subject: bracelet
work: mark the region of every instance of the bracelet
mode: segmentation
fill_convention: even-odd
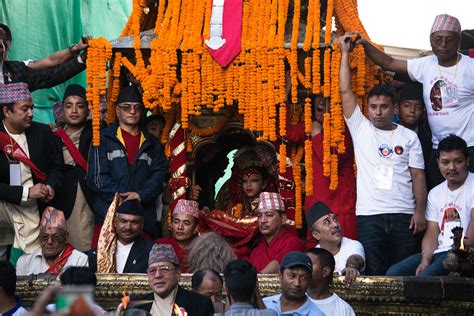
[[[80,52],[79,51],[77,52],[73,52],[72,48],[73,49],[74,46],[75,48],[76,44],[73,44],[69,46],[68,49],[69,53],[74,56],[78,56]]]

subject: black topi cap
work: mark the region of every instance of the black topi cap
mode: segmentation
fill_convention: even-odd
[[[63,97],[63,104],[67,97],[72,96],[76,96],[80,97],[84,99],[84,101],[87,101],[85,88],[80,85],[76,84],[71,84],[66,87]]]
[[[142,207],[140,203],[137,199],[132,199],[134,200],[127,200],[120,204],[116,211],[116,213],[132,215],[140,216],[144,217],[144,212]]]
[[[130,102],[135,102],[142,103],[142,97],[137,87],[133,86],[127,86],[120,91],[118,98],[117,103]]]
[[[314,223],[322,217],[328,214],[332,214],[333,213],[331,209],[324,203],[320,201],[318,201],[313,205],[307,213],[306,215],[306,219],[309,229],[310,227],[310,230]]]

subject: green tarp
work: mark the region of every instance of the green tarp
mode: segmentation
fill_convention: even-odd
[[[102,36],[109,40],[117,38],[126,23],[132,7],[132,0],[0,0],[0,22],[8,25],[12,32],[12,45],[9,55],[9,60],[35,60],[40,59],[79,41],[83,35]],[[66,85],[74,82],[85,86],[85,71],[65,83],[54,88],[35,92],[33,96],[35,107],[33,120],[45,123],[49,123],[54,121],[51,108],[52,104],[61,99]]]

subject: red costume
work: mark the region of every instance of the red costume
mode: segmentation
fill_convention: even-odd
[[[284,256],[291,251],[298,251],[302,252],[305,250],[303,242],[298,237],[294,228],[285,224],[276,236],[268,244],[265,238],[262,235],[256,247],[252,250],[249,261],[254,265],[259,272],[265,268],[271,261],[276,260],[280,263]]]
[[[323,175],[323,133],[318,134],[312,138],[313,158],[313,196],[306,196],[304,210],[308,211],[312,205],[318,201],[324,202],[338,217],[341,227],[343,235],[351,239],[357,240],[357,223],[355,214],[356,192],[356,182],[354,168],[354,151],[351,137],[346,126],[345,131],[345,143],[346,153],[339,156],[338,176],[339,180],[337,189],[333,191],[329,189],[330,178]],[[317,243],[308,231],[307,242],[307,247],[313,247]]]

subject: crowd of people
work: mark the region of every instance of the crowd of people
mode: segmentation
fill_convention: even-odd
[[[92,147],[92,126],[84,87],[74,84],[67,87],[59,106],[60,118],[54,127],[34,122],[32,91],[57,85],[84,70],[88,37],[44,60],[33,62],[8,61],[8,50],[13,40],[7,25],[0,24],[0,235],[0,257],[9,261],[0,261],[0,314],[19,315],[25,312],[15,292],[16,275],[50,274],[67,278],[82,277],[94,287],[94,273],[147,273],[151,293],[141,299],[151,302],[136,307],[154,315],[179,315],[180,309],[191,315],[211,315],[215,312],[236,315],[354,315],[353,308],[330,290],[333,274],[344,275],[348,283],[361,275],[420,276],[439,276],[448,274],[442,263],[452,245],[452,228],[463,227],[465,247],[474,247],[474,225],[470,222],[474,209],[474,157],[474,60],[459,53],[461,27],[457,18],[444,14],[436,17],[430,33],[430,40],[434,55],[405,61],[393,59],[360,36],[346,34],[337,39],[341,55],[339,84],[346,127],[345,133],[346,153],[339,157],[339,187],[331,191],[322,167],[325,104],[321,95],[313,96],[313,119],[312,132],[314,195],[305,197],[306,230],[299,232],[295,229],[294,183],[290,163],[285,173],[279,173],[279,158],[273,147],[261,142],[240,148],[234,156],[232,175],[218,194],[219,202],[203,205],[202,187],[193,184],[188,190],[186,199],[181,199],[169,210],[169,165],[160,141],[165,119],[158,115],[146,116],[140,88],[134,85],[121,88],[117,101],[115,122],[101,128],[99,148]],[[410,79],[397,90],[387,83],[376,85],[367,95],[367,118],[363,114],[351,89],[349,54],[354,45],[362,45],[370,59],[383,69]],[[257,273],[275,273],[280,275],[282,293],[262,299],[258,290]],[[191,292],[178,285],[180,273],[193,273]],[[296,126],[288,137],[290,142],[302,140]],[[32,311],[43,310],[52,288]],[[227,305],[222,304],[223,288],[227,294]],[[100,312],[100,307],[93,305],[91,311]]]

